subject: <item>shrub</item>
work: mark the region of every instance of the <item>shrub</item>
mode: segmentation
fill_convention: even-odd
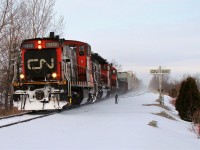
[[[192,121],[192,119],[194,112],[198,110],[200,107],[200,97],[198,89],[196,83],[195,79],[191,77],[189,77],[181,83],[181,88],[180,86],[179,94],[177,99],[176,104],[175,106],[177,111],[178,111],[181,118],[188,121]]]

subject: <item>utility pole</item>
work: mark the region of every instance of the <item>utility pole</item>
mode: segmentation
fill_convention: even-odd
[[[162,79],[164,74],[168,74],[172,71],[169,69],[162,69],[160,65],[158,69],[151,69],[150,72],[151,74],[158,75],[159,83],[159,87],[158,91],[159,93],[159,97],[160,105],[164,105],[164,99],[163,92],[162,83]]]

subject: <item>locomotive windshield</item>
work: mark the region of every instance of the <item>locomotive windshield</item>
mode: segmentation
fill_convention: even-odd
[[[84,56],[85,55],[84,50],[84,46],[80,46],[79,49],[79,54],[80,56]]]
[[[56,72],[56,49],[46,49],[44,50],[37,50],[39,51],[33,50],[27,50],[24,55],[24,62],[25,72],[27,79],[32,80],[44,80],[50,75],[54,72]]]

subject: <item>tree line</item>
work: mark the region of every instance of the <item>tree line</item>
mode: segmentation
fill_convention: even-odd
[[[171,79],[169,75],[163,75],[162,78],[162,89],[163,93],[170,95],[172,97],[177,97],[178,91],[180,87],[180,81],[172,79]],[[148,88],[152,91],[153,91],[157,92],[159,88],[159,80],[158,75],[153,75],[152,79],[150,81]]]
[[[0,105],[6,110],[12,109],[12,99],[11,101],[12,86],[11,85],[13,77],[13,65],[17,62],[20,57],[20,52],[19,48],[22,40],[27,39],[39,37],[45,37],[50,31],[54,31],[60,35],[62,35],[65,24],[64,23],[64,17],[56,15],[54,8],[55,4],[55,0],[1,0],[0,3]]]

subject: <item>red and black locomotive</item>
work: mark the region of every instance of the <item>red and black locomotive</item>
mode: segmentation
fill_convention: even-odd
[[[20,64],[16,63],[14,68],[15,72],[13,85],[14,89],[13,98],[15,106],[22,110],[38,110],[57,109],[61,109],[65,106],[72,105],[79,105],[88,102],[94,102],[95,100],[103,98],[110,95],[111,93],[116,91],[117,85],[117,71],[114,67],[98,54],[91,51],[91,46],[88,44],[83,42],[71,40],[60,39],[51,32],[49,38],[37,38],[24,40],[21,45],[21,52],[22,60]]]

